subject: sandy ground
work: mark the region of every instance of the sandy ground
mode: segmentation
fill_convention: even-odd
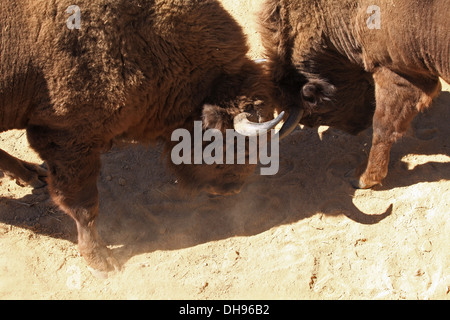
[[[176,179],[166,171],[160,157],[161,149],[133,146],[105,154],[99,183],[101,212],[98,223],[100,233],[123,265],[122,270],[103,279],[93,276],[77,252],[75,224],[49,201],[46,192],[20,187],[4,176],[0,182],[0,299],[449,299],[450,277],[450,87],[445,84],[444,91],[430,110],[418,116],[408,134],[392,149],[389,175],[383,186],[370,190],[355,190],[351,188],[345,175],[365,158],[370,148],[370,130],[356,137],[323,127],[318,130],[298,130],[281,143],[280,173],[271,177],[253,176],[240,195],[224,199],[212,199],[205,195],[189,198],[177,186]],[[252,46],[251,57],[259,58],[261,47],[251,16],[261,0],[223,0],[224,4],[244,26]],[[41,162],[29,148],[23,131],[11,131],[0,135],[0,147],[14,155],[28,161]]]

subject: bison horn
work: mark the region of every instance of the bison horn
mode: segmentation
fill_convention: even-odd
[[[258,59],[254,60],[255,63],[259,64],[267,62],[267,59]]]
[[[304,112],[304,110],[299,108],[293,108],[286,121],[283,125],[279,132],[278,132],[280,140],[284,138],[294,131],[297,126],[300,122],[303,116]]]
[[[246,136],[258,136],[266,133],[270,130],[274,128],[279,123],[280,123],[284,115],[284,112],[281,112],[277,118],[267,122],[261,123],[250,122],[247,118],[250,114],[246,113],[241,113],[234,117],[234,129],[240,134]]]

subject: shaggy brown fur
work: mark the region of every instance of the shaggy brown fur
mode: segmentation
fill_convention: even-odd
[[[328,125],[355,134],[373,124],[373,143],[367,167],[355,185],[361,188],[369,188],[378,183],[386,176],[391,144],[403,134],[416,114],[430,105],[432,100],[440,91],[439,76],[450,82],[450,27],[447,0],[408,1],[360,0],[267,0],[261,16],[262,36],[268,57],[271,76],[278,89],[278,98],[285,108],[305,108],[306,114],[301,122],[309,126]],[[372,13],[368,8],[373,5],[379,6],[381,15],[381,29],[370,29],[367,22]]]
[[[265,110],[271,96],[270,81],[264,77],[261,67],[248,59],[246,40],[239,26],[216,0],[79,0],[75,2],[81,8],[81,29],[70,30],[66,24],[70,15],[65,11],[74,1],[26,0],[2,0],[0,4],[0,132],[15,128],[26,129],[30,144],[47,163],[48,173],[36,165],[25,163],[1,151],[0,156],[0,168],[21,181],[39,187],[48,182],[50,193],[55,202],[76,221],[80,253],[84,256],[90,267],[107,271],[118,265],[96,232],[95,219],[98,213],[97,179],[100,169],[100,153],[109,147],[115,138],[145,142],[164,141],[169,149],[175,144],[170,141],[172,130],[182,127],[192,130],[194,120],[204,121],[204,128],[231,129],[234,115],[243,111],[250,112],[257,121],[269,115]],[[196,165],[172,167],[183,182],[193,188],[204,188],[214,193],[230,194],[240,189],[245,178],[253,172],[255,165],[229,166],[216,166]]]

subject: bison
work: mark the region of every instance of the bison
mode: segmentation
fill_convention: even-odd
[[[93,269],[104,271],[117,269],[119,265],[97,233],[95,223],[99,208],[97,181],[100,170],[100,155],[117,140],[151,143],[161,140],[169,149],[175,145],[171,140],[171,133],[178,128],[193,130],[195,120],[202,121],[204,130],[212,128],[224,131],[236,125],[250,136],[273,128],[281,119],[272,120],[272,85],[263,68],[246,56],[248,49],[242,29],[216,0],[78,0],[75,7],[72,0],[51,1],[47,0],[27,1],[2,0],[0,6],[0,132],[15,129],[26,129],[29,144],[45,162],[45,167],[22,161],[0,150],[0,169],[20,181],[39,188],[47,185],[53,201],[76,222],[79,252]],[[256,165],[173,165],[169,160],[169,165],[179,177],[180,183],[194,189],[201,189],[216,194],[232,194],[239,191],[246,177],[252,173]]]
[[[284,132],[289,133],[300,123],[312,127],[322,125],[327,125],[355,134],[373,125],[373,140],[368,162],[363,164],[352,183],[357,188],[369,188],[380,183],[387,176],[390,149],[393,143],[402,136],[417,113],[426,109],[441,90],[440,77],[450,83],[450,22],[448,0],[411,1],[407,0],[390,1],[376,0],[266,0],[261,15],[261,33],[268,60],[268,68],[276,88],[277,96],[284,109],[290,110],[291,120]]]

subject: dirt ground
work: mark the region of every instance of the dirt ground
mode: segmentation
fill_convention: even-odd
[[[345,175],[362,161],[369,151],[371,134],[370,129],[356,137],[323,127],[313,130],[298,130],[280,144],[280,172],[274,176],[253,176],[239,195],[223,199],[215,199],[202,194],[192,199],[183,194],[161,160],[161,148],[134,146],[120,150],[114,149],[103,156],[103,166],[99,180],[100,202],[99,232],[123,265],[122,270],[104,279],[93,276],[77,252],[75,224],[50,202],[45,191],[21,187],[4,176],[0,181],[0,299],[450,299],[450,87],[444,83],[444,90],[431,109],[417,117],[407,135],[393,147],[388,176],[383,185],[372,190],[353,190]],[[260,58],[261,45],[252,20],[261,0],[223,0],[224,4],[245,28],[252,46],[250,56]],[[29,148],[23,131],[10,131],[0,135],[0,148],[27,161],[41,162]]]

